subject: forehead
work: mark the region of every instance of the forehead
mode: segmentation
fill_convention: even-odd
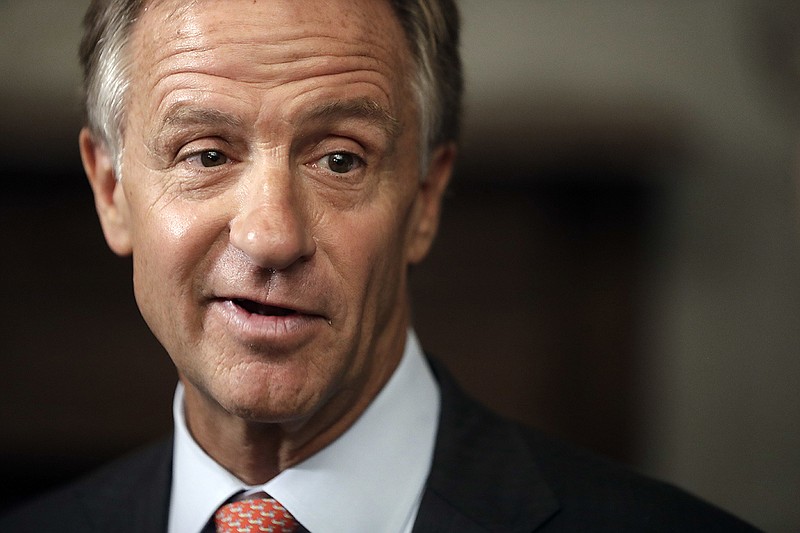
[[[349,27],[367,38],[380,35],[388,28],[382,24],[396,25],[399,29],[399,22],[388,0],[144,0],[136,24],[138,30],[150,35],[158,28],[175,27],[191,19],[206,29],[221,28],[233,20],[248,21],[247,26],[270,27],[273,34],[301,32],[308,26],[318,25],[317,32],[327,26],[329,34],[337,34]]]
[[[332,36],[349,34],[362,37],[366,41],[387,39],[391,46],[396,46],[394,29],[402,30],[393,9],[387,0],[146,0],[136,23],[136,31],[144,34],[147,40],[156,33],[171,33],[179,27],[184,27],[172,36],[179,37],[194,37],[192,30],[231,32],[235,27],[245,33],[249,29],[268,30],[268,36],[278,39],[283,35],[294,35],[326,33]]]
[[[130,52],[132,56],[131,82],[135,89],[148,93],[169,90],[167,86],[179,76],[185,82],[188,75],[210,75],[217,79],[257,85],[261,90],[302,80],[315,79],[317,84],[324,87],[328,81],[343,82],[343,76],[373,84],[391,99],[390,92],[406,85],[412,58],[401,26],[388,0],[156,0],[146,4],[133,29]]]

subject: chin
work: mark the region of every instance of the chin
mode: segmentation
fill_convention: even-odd
[[[244,420],[263,423],[282,423],[307,419],[317,410],[322,394],[310,387],[308,382],[293,383],[271,377],[257,377],[250,375],[233,383],[221,384],[219,392],[213,396],[226,412]]]

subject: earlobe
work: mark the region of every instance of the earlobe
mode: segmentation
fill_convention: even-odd
[[[415,208],[414,219],[412,223],[412,230],[407,251],[407,264],[415,264],[421,262],[426,256],[434,240],[438,229],[442,200],[453,170],[456,154],[456,148],[455,143],[448,143],[438,146],[433,152],[427,174],[420,183]]]
[[[79,137],[79,145],[83,165],[94,195],[95,205],[106,240],[112,251],[121,256],[129,255],[132,249],[128,208],[122,184],[116,178],[113,161],[106,145],[94,138],[88,128],[82,128]]]

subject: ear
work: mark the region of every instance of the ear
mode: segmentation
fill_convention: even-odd
[[[441,203],[452,173],[456,154],[456,148],[455,143],[446,143],[435,148],[426,174],[420,182],[411,222],[407,250],[407,264],[415,264],[421,262],[427,255],[437,233],[441,210]]]
[[[83,128],[80,133],[79,140],[80,151],[84,169],[94,194],[95,205],[106,240],[112,251],[121,256],[130,255],[132,249],[130,231],[130,220],[127,202],[122,184],[117,179],[109,151],[104,143],[95,139],[87,128]]]

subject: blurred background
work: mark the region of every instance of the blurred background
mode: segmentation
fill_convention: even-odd
[[[417,329],[428,351],[446,362],[466,388],[498,411],[678,485],[772,532],[800,531],[800,194],[800,7],[796,2],[729,0],[607,1],[462,0],[467,98],[466,130],[456,178],[446,203],[441,235],[430,260],[412,273]],[[67,479],[170,430],[175,371],[139,316],[132,297],[129,261],[115,257],[105,247],[78,157],[76,139],[80,124],[76,51],[85,1],[0,0],[0,152],[3,156],[0,213],[0,507]]]

